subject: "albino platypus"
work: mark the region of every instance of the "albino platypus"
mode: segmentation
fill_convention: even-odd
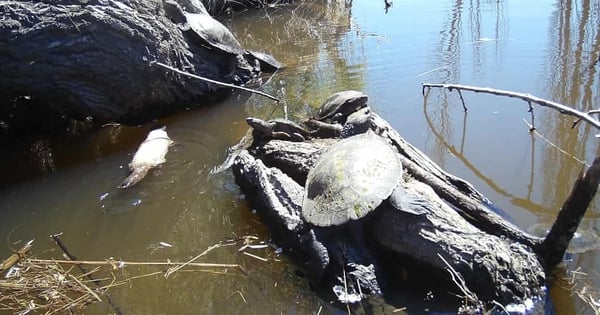
[[[149,171],[165,162],[165,158],[169,147],[173,142],[169,137],[166,131],[166,127],[162,127],[151,131],[145,140],[141,144],[129,164],[130,174],[118,187],[124,189],[133,186],[143,179]]]

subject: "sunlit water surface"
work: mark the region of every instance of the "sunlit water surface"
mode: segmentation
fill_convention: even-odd
[[[224,20],[246,47],[271,52],[287,66],[261,89],[286,99],[282,107],[258,96],[233,97],[217,106],[180,113],[159,121],[178,144],[168,153],[166,165],[133,188],[122,192],[115,188],[127,174],[126,165],[151,126],[138,128],[109,126],[74,139],[51,139],[42,143],[43,151],[33,148],[11,148],[1,168],[7,180],[0,185],[0,238],[7,240],[0,249],[0,258],[10,254],[9,246],[20,247],[19,240],[37,239],[33,252],[36,256],[61,258],[47,235],[63,232],[62,239],[79,259],[100,260],[111,257],[131,261],[185,261],[226,238],[252,235],[267,242],[269,236],[238,190],[229,172],[211,175],[210,171],[224,160],[226,149],[246,133],[245,116],[305,118],[331,93],[346,89],[364,90],[370,97],[370,105],[387,120],[408,140],[449,171],[468,180],[505,211],[519,227],[542,233],[552,222],[584,162],[589,163],[597,151],[593,130],[584,124],[570,130],[572,119],[535,106],[535,121],[538,134],[530,135],[526,121],[530,121],[527,104],[520,100],[463,92],[469,111],[465,115],[457,94],[434,89],[422,96],[421,82],[470,84],[529,93],[587,111],[600,104],[599,65],[594,65],[600,54],[600,5],[595,1],[433,1],[396,1],[386,14],[383,1],[354,0],[352,4],[312,4],[247,11]],[[216,249],[199,261],[241,264],[249,273],[249,277],[202,272],[178,272],[166,279],[161,275],[136,280],[112,290],[112,298],[126,314],[275,314],[344,313],[316,295],[294,267],[270,248],[251,251],[267,262],[238,253],[239,245]],[[569,256],[568,269],[589,273],[588,283],[599,288],[596,271],[600,257],[596,239],[584,253]],[[553,294],[556,314],[591,312],[572,292],[556,290]],[[600,229],[598,204],[593,205],[582,224],[586,236],[597,237]],[[436,310],[435,297],[430,304],[403,305],[411,315],[423,312],[426,306]],[[160,269],[127,267],[122,276],[147,274]],[[103,314],[113,310],[105,303],[96,304],[85,312]],[[174,247],[159,247],[161,241]]]

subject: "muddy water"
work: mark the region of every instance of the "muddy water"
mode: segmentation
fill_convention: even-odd
[[[584,110],[596,108],[600,103],[599,64],[593,65],[600,55],[600,7],[596,1],[485,1],[396,1],[386,14],[383,1],[354,0],[352,5],[320,3],[245,12],[224,21],[247,47],[270,51],[288,67],[272,78],[262,89],[286,99],[282,107],[258,96],[239,95],[213,107],[180,113],[156,122],[166,125],[170,136],[178,143],[168,155],[166,165],[129,191],[119,191],[115,188],[126,175],[126,165],[152,125],[139,128],[107,126],[79,137],[42,139],[30,147],[4,147],[6,155],[1,169],[5,179],[0,185],[0,239],[7,239],[0,248],[0,256],[6,256],[19,240],[37,239],[34,254],[45,257],[59,257],[47,235],[62,232],[64,241],[79,259],[104,259],[110,257],[133,261],[185,261],[225,238],[252,235],[268,241],[268,234],[250,210],[229,173],[211,175],[209,171],[223,161],[226,149],[246,132],[245,116],[304,118],[328,95],[341,89],[358,89],[369,93],[371,106],[386,119],[407,139],[449,171],[467,179],[505,211],[518,226],[541,233],[554,218],[583,163],[589,163],[597,151],[593,130],[584,124],[570,130],[572,119],[535,106],[536,135],[528,134],[529,108],[521,101],[489,95],[463,93],[469,112],[464,114],[458,94],[434,90],[422,97],[421,82],[461,83],[529,93]],[[178,272],[165,281],[162,275],[139,279],[112,291],[114,301],[128,314],[297,314],[341,312],[313,293],[291,265],[271,249],[257,249],[251,253],[269,260],[265,262],[237,252],[239,245],[215,249],[202,261],[241,264],[251,273],[248,277],[200,272]],[[566,267],[593,274],[600,260],[600,250],[595,246],[600,229],[600,211],[596,203],[587,213],[581,234],[592,239],[582,253],[572,254]],[[552,295],[559,315],[587,312],[586,305],[568,291],[554,290]],[[407,306],[410,314],[422,313],[424,307],[439,309],[435,298],[428,303],[412,304],[405,298],[396,307]],[[142,267],[123,270],[124,276],[150,273],[156,270]],[[89,313],[105,314],[112,309],[104,302],[88,309]],[[600,289],[600,281],[591,275],[587,283]],[[167,242],[174,247],[161,247],[159,242]]]

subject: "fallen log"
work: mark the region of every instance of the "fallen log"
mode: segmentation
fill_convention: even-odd
[[[467,288],[476,293],[478,298],[486,302],[496,301],[502,304],[519,303],[544,295],[545,270],[531,247],[541,241],[522,232],[492,213],[493,205],[466,181],[447,173],[400,137],[380,116],[372,114],[370,131],[388,140],[396,148],[408,175],[402,185],[406,194],[404,207],[425,214],[420,215],[398,210],[385,201],[371,214],[357,222],[354,228],[331,227],[319,228],[307,223],[302,216],[302,201],[306,176],[322,152],[336,143],[337,139],[315,139],[299,142],[271,139],[258,140],[238,155],[232,167],[237,182],[270,230],[274,240],[306,273],[311,282],[335,295],[340,302],[349,303],[358,301],[368,294],[385,294],[387,286],[397,280],[396,266],[409,262],[430,271],[451,284],[447,271],[449,267],[462,277]]]
[[[546,273],[561,261],[566,249],[600,183],[600,156],[578,179],[548,236],[544,239],[527,234],[500,216],[498,208],[466,181],[444,171],[424,154],[407,142],[382,118],[363,106],[350,113],[343,112],[347,104],[343,99],[323,106],[338,108],[330,115],[337,121],[323,121],[316,125],[310,121],[305,124],[309,130],[303,130],[296,124],[282,120],[260,126],[274,126],[266,130],[253,129],[253,141],[243,140],[238,144],[232,169],[237,182],[272,233],[273,239],[305,272],[312,283],[336,296],[340,303],[356,303],[368,295],[386,295],[390,283],[401,282],[407,274],[397,270],[410,266],[434,279],[428,287],[458,286],[467,304],[458,308],[466,312],[515,303],[525,305],[527,301],[542,301],[545,294]],[[351,179],[336,183],[336,178],[347,178],[339,166],[354,166],[344,160],[344,156],[328,154],[332,151],[353,155],[355,151],[340,151],[342,141],[336,135],[354,136],[352,131],[373,133],[383,138],[393,147],[406,174],[390,196],[364,217],[364,206],[335,198],[320,199],[332,202],[337,210],[340,204],[350,207],[346,210],[355,221],[338,220],[339,224],[327,224],[329,217],[324,217],[326,223],[306,219],[303,214],[307,197],[314,205],[313,194],[336,194],[330,187],[340,187],[350,199],[347,189],[369,189],[364,186],[351,184]],[[317,182],[312,182],[314,175],[307,176],[326,156],[333,159]],[[579,117],[594,125],[595,121],[587,121],[587,114],[552,103],[548,106],[570,115]],[[304,141],[290,142],[293,129],[311,135]],[[352,176],[368,176],[371,171],[361,168],[359,173],[355,170],[348,170]],[[546,105],[552,102],[519,95],[521,99]],[[342,131],[324,136],[319,132],[328,129]],[[325,215],[329,205],[319,206],[319,216]],[[376,162],[365,154],[353,158]],[[451,89],[464,90],[466,86],[452,85]],[[467,86],[467,90],[490,91]],[[451,87],[427,84],[431,87]]]

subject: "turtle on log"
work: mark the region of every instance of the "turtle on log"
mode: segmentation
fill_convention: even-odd
[[[324,138],[345,138],[351,135],[366,132],[369,127],[368,121],[370,117],[370,110],[367,104],[368,96],[362,92],[352,90],[348,90],[332,94],[319,108],[316,116],[303,123],[311,130],[310,132],[313,137]]]
[[[215,52],[221,55],[233,55],[242,57],[252,64],[256,62],[259,66],[256,72],[264,71],[269,72],[273,72],[283,67],[274,57],[264,52],[245,50],[233,34],[228,28],[205,11],[191,13],[186,11],[187,8],[182,8],[178,3],[168,0],[164,2],[167,13],[175,22],[180,23],[180,28],[185,35],[199,45]]]
[[[304,141],[310,137],[309,132],[301,126],[289,120],[283,119],[272,119],[268,121],[265,121],[261,119],[252,117],[247,117],[246,121],[254,130],[258,134],[269,139],[275,139],[299,142]]]
[[[341,140],[323,153],[318,159],[314,167],[309,171],[305,187],[305,194],[302,210],[303,219],[314,225],[323,227],[340,225],[352,220],[359,220],[377,208],[383,201],[389,197],[401,199],[403,195],[401,191],[392,192],[403,189],[398,185],[402,179],[403,170],[398,154],[392,146],[379,136],[369,132]],[[401,210],[418,215],[422,213],[405,208]],[[402,204],[402,200],[391,200],[392,205]]]
[[[339,123],[343,124],[348,116],[349,115],[359,109],[367,106],[368,96],[363,92],[352,90],[347,90],[336,93],[328,97],[325,102],[321,105],[315,118],[320,121]]]

